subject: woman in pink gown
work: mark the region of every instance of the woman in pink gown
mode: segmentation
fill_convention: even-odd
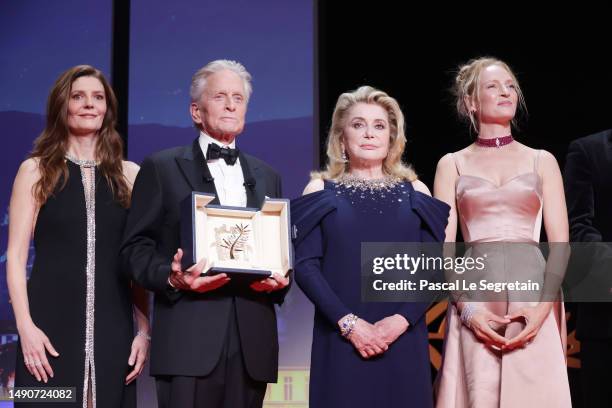
[[[506,64],[494,58],[478,58],[461,67],[456,78],[455,89],[459,114],[468,120],[478,136],[473,144],[460,151],[445,155],[438,163],[434,186],[434,195],[452,206],[445,241],[455,242],[458,223],[466,243],[517,242],[538,243],[543,220],[549,242],[567,243],[568,239],[568,223],[561,175],[555,158],[548,152],[527,147],[512,138],[512,128],[517,108],[524,108],[524,100],[515,76]],[[566,336],[563,303],[559,301],[529,302],[523,300],[498,302],[479,302],[460,297],[449,303],[443,359],[436,383],[436,408],[464,408],[514,407],[562,408],[571,406],[565,356]],[[538,247],[531,245],[532,250],[524,251],[521,256],[502,255],[497,271],[521,275],[542,272],[544,263]]]

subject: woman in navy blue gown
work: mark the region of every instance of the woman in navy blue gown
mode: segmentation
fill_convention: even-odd
[[[428,305],[424,303],[366,303],[361,301],[360,254],[362,242],[443,242],[449,209],[446,204],[431,197],[427,188],[401,160],[405,144],[403,115],[397,102],[382,91],[366,86],[340,96],[333,115],[327,150],[328,164],[325,171],[314,174],[302,197],[292,201],[292,221],[295,226],[296,281],[315,306],[315,316],[310,379],[310,407],[432,407],[432,395],[427,330],[424,316]]]

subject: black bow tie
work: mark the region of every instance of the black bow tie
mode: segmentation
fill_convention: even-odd
[[[206,154],[206,160],[212,160],[221,159],[225,160],[227,165],[233,165],[235,164],[239,154],[239,150],[226,147],[221,147],[211,142],[208,146]]]

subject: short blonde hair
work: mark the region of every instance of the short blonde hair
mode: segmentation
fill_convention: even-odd
[[[514,82],[516,88],[518,99],[518,111],[527,113],[527,108],[523,94],[517,79],[513,71],[505,62],[493,57],[480,57],[469,61],[465,64],[461,65],[455,78],[455,82],[452,90],[456,100],[456,108],[460,118],[464,119],[469,122],[477,134],[479,131],[479,125],[477,120],[467,104],[467,99],[474,98],[479,102],[479,92],[480,76],[483,70],[488,67],[494,65],[498,65],[507,71]],[[516,127],[516,115],[511,122],[514,127]]]
[[[356,90],[341,94],[336,104],[332,118],[332,122],[327,141],[327,154],[328,162],[325,170],[321,172],[312,172],[311,178],[337,179],[345,173],[347,166],[342,157],[342,137],[348,114],[351,108],[358,103],[376,104],[382,107],[388,115],[390,130],[390,144],[387,156],[383,162],[383,173],[411,181],[417,180],[417,176],[411,167],[403,164],[401,160],[406,142],[404,130],[404,117],[397,101],[384,92],[369,86],[361,86]]]

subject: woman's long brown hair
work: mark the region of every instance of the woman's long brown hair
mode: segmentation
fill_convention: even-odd
[[[69,69],[62,74],[55,83],[50,93],[47,104],[46,127],[34,142],[34,146],[30,156],[38,161],[40,178],[33,187],[33,194],[38,204],[43,205],[54,192],[63,189],[66,185],[68,178],[68,171],[65,158],[68,148],[68,140],[69,132],[67,123],[68,107],[72,83],[80,77],[93,77],[98,79],[103,85],[106,97],[107,109],[100,129],[97,136],[95,156],[99,170],[106,180],[116,201],[125,207],[129,207],[130,190],[123,172],[123,142],[115,129],[117,114],[117,101],[114,93],[108,82],[100,70],[88,65],[80,65]],[[58,186],[61,179],[62,183]]]

